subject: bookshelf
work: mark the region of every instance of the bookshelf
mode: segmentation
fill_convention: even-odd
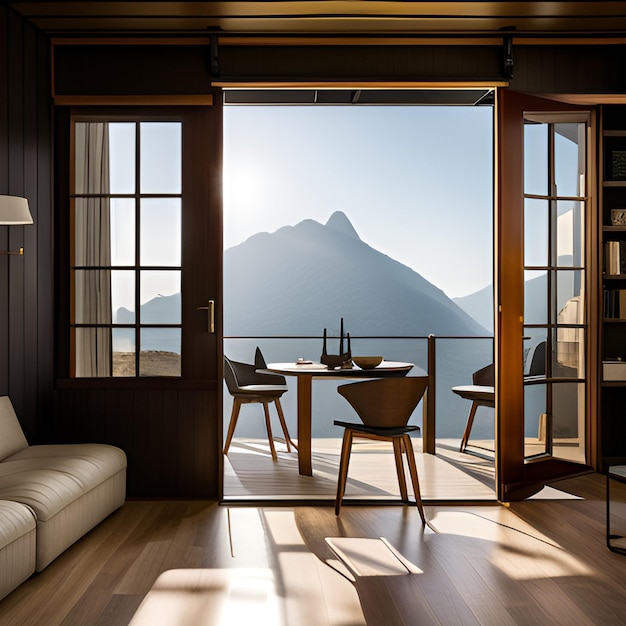
[[[600,182],[602,253],[601,263],[603,297],[602,301],[601,364],[601,390],[600,397],[602,432],[602,454],[604,468],[626,458],[626,105],[607,105],[602,108],[602,135],[600,163]]]

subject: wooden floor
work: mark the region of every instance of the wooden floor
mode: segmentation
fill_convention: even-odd
[[[344,506],[338,519],[331,506],[237,506],[198,501],[130,501],[45,569],[0,602],[0,625],[46,625],[113,626],[127,624],[161,572],[181,568],[225,568],[244,579],[249,568],[265,581],[264,591],[239,589],[225,597],[221,615],[189,615],[182,620],[164,619],[153,624],[183,625],[220,624],[324,625],[343,626],[365,624],[364,611],[372,624],[417,624],[556,625],[625,624],[626,615],[625,557],[612,553],[605,546],[604,478],[595,474],[557,483],[531,500],[510,505],[474,505],[426,506],[428,526],[423,530],[415,506]],[[337,571],[338,562],[325,538],[352,538],[354,548],[369,559],[370,576],[360,577],[353,583]],[[375,558],[381,537],[415,566],[414,574],[383,576]],[[626,492],[616,487],[615,525],[626,526]],[[242,622],[240,617],[252,606],[255,615]],[[239,621],[226,619],[225,615],[239,615]]]
[[[278,462],[272,460],[266,439],[235,439],[225,460],[224,479],[224,496],[227,501],[248,500],[260,501],[280,499],[326,501],[335,499],[341,443],[341,438],[325,439],[315,438],[313,442],[313,476],[301,476],[298,472],[296,451],[288,453],[283,443],[277,443]],[[487,450],[475,448],[487,457],[458,452],[459,440],[443,440],[439,442],[436,455],[421,455],[421,438],[414,441],[422,498],[429,502],[456,501],[478,501],[493,502],[495,498],[494,466]],[[345,500],[399,501],[399,491],[391,444],[386,442],[374,442],[361,439],[353,443]]]

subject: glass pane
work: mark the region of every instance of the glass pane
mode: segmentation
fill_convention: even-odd
[[[75,375],[78,377],[110,377],[110,367],[111,335],[109,328],[75,328]]]
[[[583,211],[583,204],[578,202],[562,201],[557,202],[557,266],[583,266],[583,231],[584,218]]]
[[[536,377],[545,377],[546,373],[546,358],[547,332],[545,328],[536,328],[532,329],[525,329],[524,354],[524,361],[523,370],[525,378]]]
[[[140,150],[140,193],[145,194],[180,194],[182,190],[182,153],[181,149],[182,127],[181,123],[163,122],[145,122],[140,124],[141,139]]]
[[[530,199],[525,199],[524,206],[524,263],[525,267],[534,266],[544,267],[548,265],[549,235],[549,202],[546,200]]]
[[[136,123],[109,123],[109,138],[110,154],[109,158],[110,168],[110,194],[133,194],[136,190],[136,177],[135,173],[136,153]]]
[[[585,387],[583,383],[561,383],[552,385],[552,419],[553,457],[584,463],[585,459],[584,445],[585,421]]]
[[[111,199],[111,213],[110,234],[111,256],[111,265],[128,266],[135,264],[135,203],[134,199],[118,199]]]
[[[75,202],[74,247],[74,262],[76,266],[110,266],[110,211],[108,198],[77,198]]]
[[[555,137],[555,169],[556,191],[557,195],[571,197],[585,195],[580,188],[580,175],[584,174],[585,152],[584,137],[585,123],[560,123],[554,125]]]
[[[135,272],[130,270],[115,270],[111,272],[112,310],[112,318],[114,323],[119,324],[131,324],[135,323]]]
[[[165,271],[142,271],[140,275],[140,299],[141,303],[140,324],[181,324],[181,272],[177,270]]]
[[[180,376],[181,370],[181,330],[177,328],[142,328],[140,336],[140,376]]]
[[[145,266],[181,266],[181,201],[177,198],[156,198],[141,200],[140,243],[140,265]]]
[[[527,324],[543,324],[547,323],[548,310],[547,301],[547,273],[544,271],[525,271],[524,296],[524,322]]]
[[[75,323],[82,324],[111,324],[111,273],[107,270],[75,270],[74,277]]]
[[[556,348],[553,355],[552,372],[552,377],[577,378],[584,378],[585,374],[584,367],[584,357],[585,359],[584,346],[585,332],[583,328],[569,328],[557,327],[556,332]]]
[[[526,121],[524,127],[524,194],[548,195],[548,124],[534,123]]]
[[[552,272],[555,289],[556,299],[556,309],[555,322],[562,324],[585,324],[584,282],[584,272],[581,270],[556,270]]]
[[[547,419],[546,401],[547,393],[545,384],[535,384],[531,385],[525,385],[524,390],[524,455],[526,458],[547,453],[546,423]]]
[[[129,328],[117,328],[112,330],[113,359],[112,368],[113,376],[123,377],[128,376],[134,377],[136,368],[135,364],[136,358],[136,348],[135,329]]]

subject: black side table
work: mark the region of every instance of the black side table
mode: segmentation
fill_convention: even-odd
[[[608,549],[614,552],[621,554],[626,555],[626,537],[623,535],[611,533],[610,492],[611,481],[615,480],[626,485],[626,465],[609,466],[607,473],[606,492],[606,541]]]

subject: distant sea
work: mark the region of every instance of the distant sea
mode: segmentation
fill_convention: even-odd
[[[181,334],[179,329],[141,328],[141,349],[145,351],[158,351],[169,352],[180,354],[181,350]],[[115,349],[118,351],[135,351],[134,329],[130,329],[125,333],[126,329],[117,329],[115,337]]]

